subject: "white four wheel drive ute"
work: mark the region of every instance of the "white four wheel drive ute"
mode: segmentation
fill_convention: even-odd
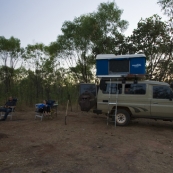
[[[157,119],[173,121],[173,92],[168,83],[153,81],[145,80],[143,81],[139,81],[135,84],[134,81],[126,81],[125,83],[114,81],[104,81],[100,87],[98,91],[97,98],[97,109],[93,111],[96,113],[104,113],[111,117],[114,122],[116,116],[116,125],[127,125],[130,121],[130,119],[137,118],[144,118]]]

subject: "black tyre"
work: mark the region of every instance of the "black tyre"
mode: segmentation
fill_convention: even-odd
[[[121,126],[128,125],[130,121],[130,116],[129,112],[124,109],[119,109],[117,110],[116,119],[116,125]],[[113,115],[113,120],[115,120],[115,118]]]

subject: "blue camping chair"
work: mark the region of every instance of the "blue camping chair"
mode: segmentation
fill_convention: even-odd
[[[42,103],[39,103],[35,104],[35,119],[38,118],[36,117],[41,118],[41,122],[42,120],[45,116],[46,115],[42,112],[39,112],[39,105],[43,104]],[[50,107],[50,112],[53,107],[55,102],[54,100],[53,100],[47,100],[46,104]]]

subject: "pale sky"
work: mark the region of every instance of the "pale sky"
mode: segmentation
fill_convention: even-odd
[[[73,21],[75,17],[79,17],[80,15],[89,13],[96,12],[98,7],[100,3],[107,2],[107,0],[0,0],[0,36],[4,36],[7,40],[12,36],[21,40],[21,47],[25,47],[29,44],[42,43],[48,45],[57,39],[57,36],[61,34],[61,28],[64,21]],[[124,33],[126,36],[131,35],[133,30],[137,27],[137,24],[142,17],[144,19],[152,16],[153,14],[157,14],[162,17],[164,22],[167,19],[161,10],[160,6],[157,4],[157,0],[115,0],[118,7],[123,10],[122,19],[129,21],[129,27]],[[109,2],[113,2],[111,0]]]

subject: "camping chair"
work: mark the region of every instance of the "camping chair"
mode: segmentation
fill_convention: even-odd
[[[42,103],[39,103],[35,104],[35,120],[37,117],[42,119],[40,120],[42,121],[44,114],[44,113],[39,112],[39,108],[37,107]]]
[[[12,117],[15,115],[15,111],[17,100],[15,97],[13,100],[14,105],[10,106],[11,112],[8,114],[7,119],[9,116],[12,121]],[[0,116],[1,115],[2,118],[5,114],[5,112],[1,112]]]
[[[54,100],[47,100],[46,104],[50,107],[50,114],[51,112],[50,118],[53,118],[54,113],[54,109],[53,109],[55,102]]]
[[[41,118],[41,122],[43,118],[46,117],[44,113],[43,112],[39,112],[38,107],[40,104],[41,104],[43,103],[38,103],[36,104],[35,105],[35,120],[38,116],[38,118]],[[51,115],[49,117],[53,118],[52,117],[53,114],[52,113],[52,108],[55,102],[56,101],[50,100],[49,100],[45,103],[50,107]],[[49,116],[47,116],[47,117],[48,117]]]

